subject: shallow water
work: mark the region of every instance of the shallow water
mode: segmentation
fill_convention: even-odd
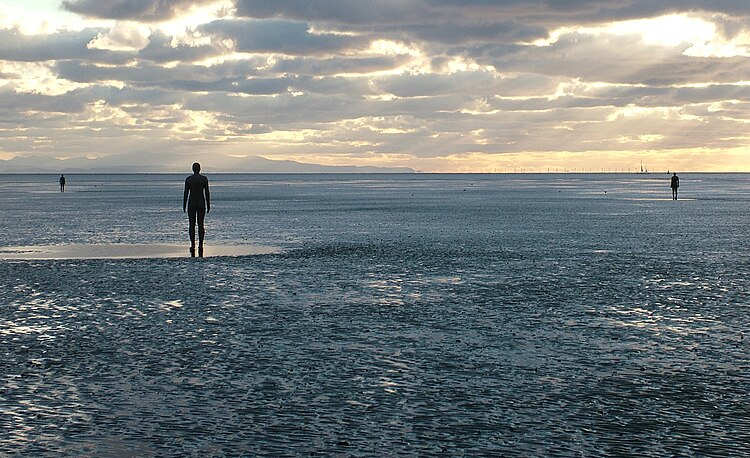
[[[0,260],[0,452],[33,456],[126,455],[144,456],[333,455],[475,455],[721,456],[746,454],[750,437],[750,356],[750,303],[748,241],[750,175],[682,175],[681,201],[670,201],[667,175],[411,175],[211,176],[213,206],[207,220],[207,244],[273,246],[283,250],[276,254],[198,259]],[[0,176],[2,246],[78,244],[170,244],[187,239],[181,197],[183,176],[69,176],[67,193],[57,193],[56,176]]]
[[[142,259],[165,258],[183,258],[187,255],[185,245],[163,244],[133,244],[119,243],[117,244],[75,244],[18,246],[0,247],[0,260],[69,260],[80,259],[84,260],[101,259]],[[212,257],[243,256],[279,253],[279,248],[254,245],[212,245],[204,247],[204,252],[200,252],[200,247],[189,254],[193,257]]]

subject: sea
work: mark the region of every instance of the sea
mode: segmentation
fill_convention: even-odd
[[[668,174],[453,174],[266,175],[209,173],[212,205],[206,220],[206,258],[191,258],[182,197],[185,175],[68,175],[65,193],[59,192],[58,175],[0,175],[0,455],[5,456],[611,456],[750,456],[750,174],[682,174],[679,200],[671,200]]]

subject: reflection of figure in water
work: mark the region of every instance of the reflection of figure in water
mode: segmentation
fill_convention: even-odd
[[[60,180],[59,178],[60,190],[61,192],[65,192],[64,191],[66,180],[64,176],[65,175],[61,175]]]
[[[187,210],[189,217],[189,232],[191,243],[190,251],[191,257],[195,257],[195,227],[197,218],[199,241],[198,252],[199,250],[199,257],[203,257],[203,244],[205,232],[204,225],[205,214],[210,211],[210,200],[209,185],[207,177],[199,173],[201,169],[200,164],[196,162],[191,166],[194,174],[186,178],[185,183],[183,203],[183,212]]]
[[[670,184],[672,191],[672,198],[673,200],[677,200],[677,196],[679,185],[679,178],[675,172],[671,178],[671,184]]]

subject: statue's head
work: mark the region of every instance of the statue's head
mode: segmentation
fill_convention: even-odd
[[[192,169],[194,173],[199,173],[201,169],[200,163],[196,162],[192,164]]]

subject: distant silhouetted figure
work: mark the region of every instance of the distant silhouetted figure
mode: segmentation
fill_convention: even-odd
[[[672,191],[672,199],[677,201],[677,197],[679,185],[679,178],[675,172],[671,178],[671,184],[670,184]]]
[[[204,225],[205,214],[210,211],[210,198],[208,178],[200,173],[201,168],[200,164],[196,162],[191,166],[194,174],[186,178],[185,183],[183,203],[183,213],[187,210],[189,218],[189,233],[191,244],[190,251],[191,257],[195,257],[195,227],[197,218],[199,241],[198,251],[199,257],[203,257],[203,245],[205,232]]]
[[[64,192],[64,190],[66,182],[64,175],[61,175],[61,176],[59,180],[60,188],[60,192]]]

